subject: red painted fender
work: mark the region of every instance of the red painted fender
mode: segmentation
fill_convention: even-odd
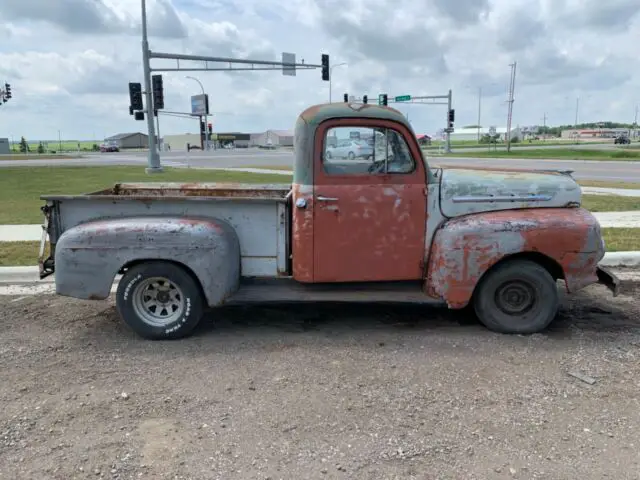
[[[525,253],[541,254],[552,260],[561,268],[569,292],[575,291],[598,281],[597,265],[604,255],[604,245],[599,224],[591,213],[581,208],[538,208],[480,213],[452,219],[446,222],[436,233],[430,250],[425,289],[430,296],[442,299],[452,308],[464,308],[470,301],[476,286],[484,274],[498,262],[510,256]]]

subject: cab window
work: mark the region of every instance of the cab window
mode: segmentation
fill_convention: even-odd
[[[417,166],[404,136],[395,130],[386,128],[358,127],[335,127],[328,130],[324,140],[323,155],[322,159],[325,172],[331,175],[369,175],[392,174],[407,174],[413,172]]]

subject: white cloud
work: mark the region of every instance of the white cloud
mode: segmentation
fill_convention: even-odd
[[[631,121],[640,97],[640,72],[636,60],[640,34],[638,0],[459,0],[156,0],[148,0],[150,46],[153,51],[226,57],[234,56],[278,60],[282,51],[293,52],[308,63],[319,63],[321,53],[330,53],[332,64],[349,63],[333,70],[332,90],[334,102],[345,92],[376,99],[378,94],[444,94],[452,88],[458,125],[476,122],[478,86],[483,90],[483,123],[501,125],[505,120],[505,97],[511,61],[518,61],[514,118],[518,124],[539,124],[546,112],[549,124],[573,122],[576,96],[580,96],[580,120]],[[0,36],[8,40],[0,44],[0,80],[12,83],[13,98],[0,109],[0,135],[38,139],[56,138],[59,129],[66,138],[101,137],[123,131],[144,130],[147,125],[128,116],[128,81],[141,81],[140,7],[138,0],[3,0],[0,7]],[[258,131],[270,128],[290,128],[304,106],[327,101],[330,90],[316,69],[289,77],[277,72],[165,72],[164,76],[166,110],[188,111],[190,95],[200,93],[200,87],[185,75],[199,77],[209,94],[216,129]],[[403,105],[417,131],[433,132],[443,126],[445,107]],[[161,116],[162,133],[196,131],[196,121]],[[175,68],[176,61],[154,61],[154,66]],[[182,67],[203,63],[181,62]]]

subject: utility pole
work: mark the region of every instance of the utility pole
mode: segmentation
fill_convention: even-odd
[[[575,116],[574,127],[577,131],[578,120],[579,104],[579,97],[580,96],[576,97],[576,101]]]
[[[477,137],[478,143],[480,143],[481,135],[481,105],[482,91],[482,87],[478,87],[478,106],[477,133]]]
[[[546,124],[547,116],[546,111],[543,116],[543,143],[546,139]]]
[[[451,153],[451,128],[449,128],[449,115],[452,109],[452,91],[453,90],[449,89],[448,93],[448,97],[447,121],[446,126],[447,124],[446,137],[446,153]]]
[[[147,173],[158,173],[162,171],[159,154],[156,148],[155,128],[154,124],[153,115],[151,80],[151,72],[149,50],[147,27],[146,0],[141,0],[142,32],[142,46],[143,68],[146,104],[146,113],[148,129],[148,166],[146,170]]]
[[[637,125],[638,117],[639,107],[640,106],[636,105],[635,110],[635,114],[633,126],[634,128],[634,138],[637,138],[638,134],[637,129],[638,123]]]
[[[511,77],[509,89],[509,96],[508,101],[509,105],[508,107],[507,130],[507,152],[510,152],[511,144],[511,134],[512,114],[514,98],[515,83],[516,73],[516,63],[514,60],[514,63],[510,64],[511,70]]]

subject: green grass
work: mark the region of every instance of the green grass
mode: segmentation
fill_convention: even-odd
[[[37,265],[37,260],[39,249],[39,242],[33,241],[27,242],[0,242],[0,267],[5,266],[30,266]],[[640,228],[606,228],[602,230],[608,252],[623,251],[636,251],[640,250]]]
[[[640,210],[640,197],[628,197],[601,195],[582,195],[583,207],[593,212],[633,211]]]
[[[578,182],[581,186],[590,187],[614,188],[619,189],[640,189],[640,183],[626,182],[599,181],[579,180]]]
[[[46,152],[67,152],[71,151],[74,152],[78,151],[78,143],[80,151],[91,151],[94,149],[94,145],[98,146],[104,141],[100,140],[89,140],[85,141],[65,140],[60,142],[54,141],[42,142]],[[29,147],[29,153],[33,154],[37,153],[39,142],[31,142],[27,140],[27,143]],[[14,142],[11,146],[12,153],[20,153],[19,148],[19,139],[14,138]]]
[[[33,224],[42,222],[42,215],[39,209],[44,203],[39,197],[45,194],[73,194],[88,193],[109,187],[118,182],[228,182],[259,183],[288,183],[290,179],[282,175],[273,175],[193,169],[176,169],[168,168],[162,173],[149,175],[145,173],[143,166],[121,166],[107,167],[98,166],[94,167],[36,167],[30,168],[20,167],[0,169],[0,224]]]
[[[566,148],[564,149],[513,149],[510,153],[503,149],[487,151],[469,152],[454,152],[449,156],[466,157],[491,158],[507,157],[505,158],[522,158],[580,160],[633,160],[640,161],[640,151],[624,149],[582,149]]]

